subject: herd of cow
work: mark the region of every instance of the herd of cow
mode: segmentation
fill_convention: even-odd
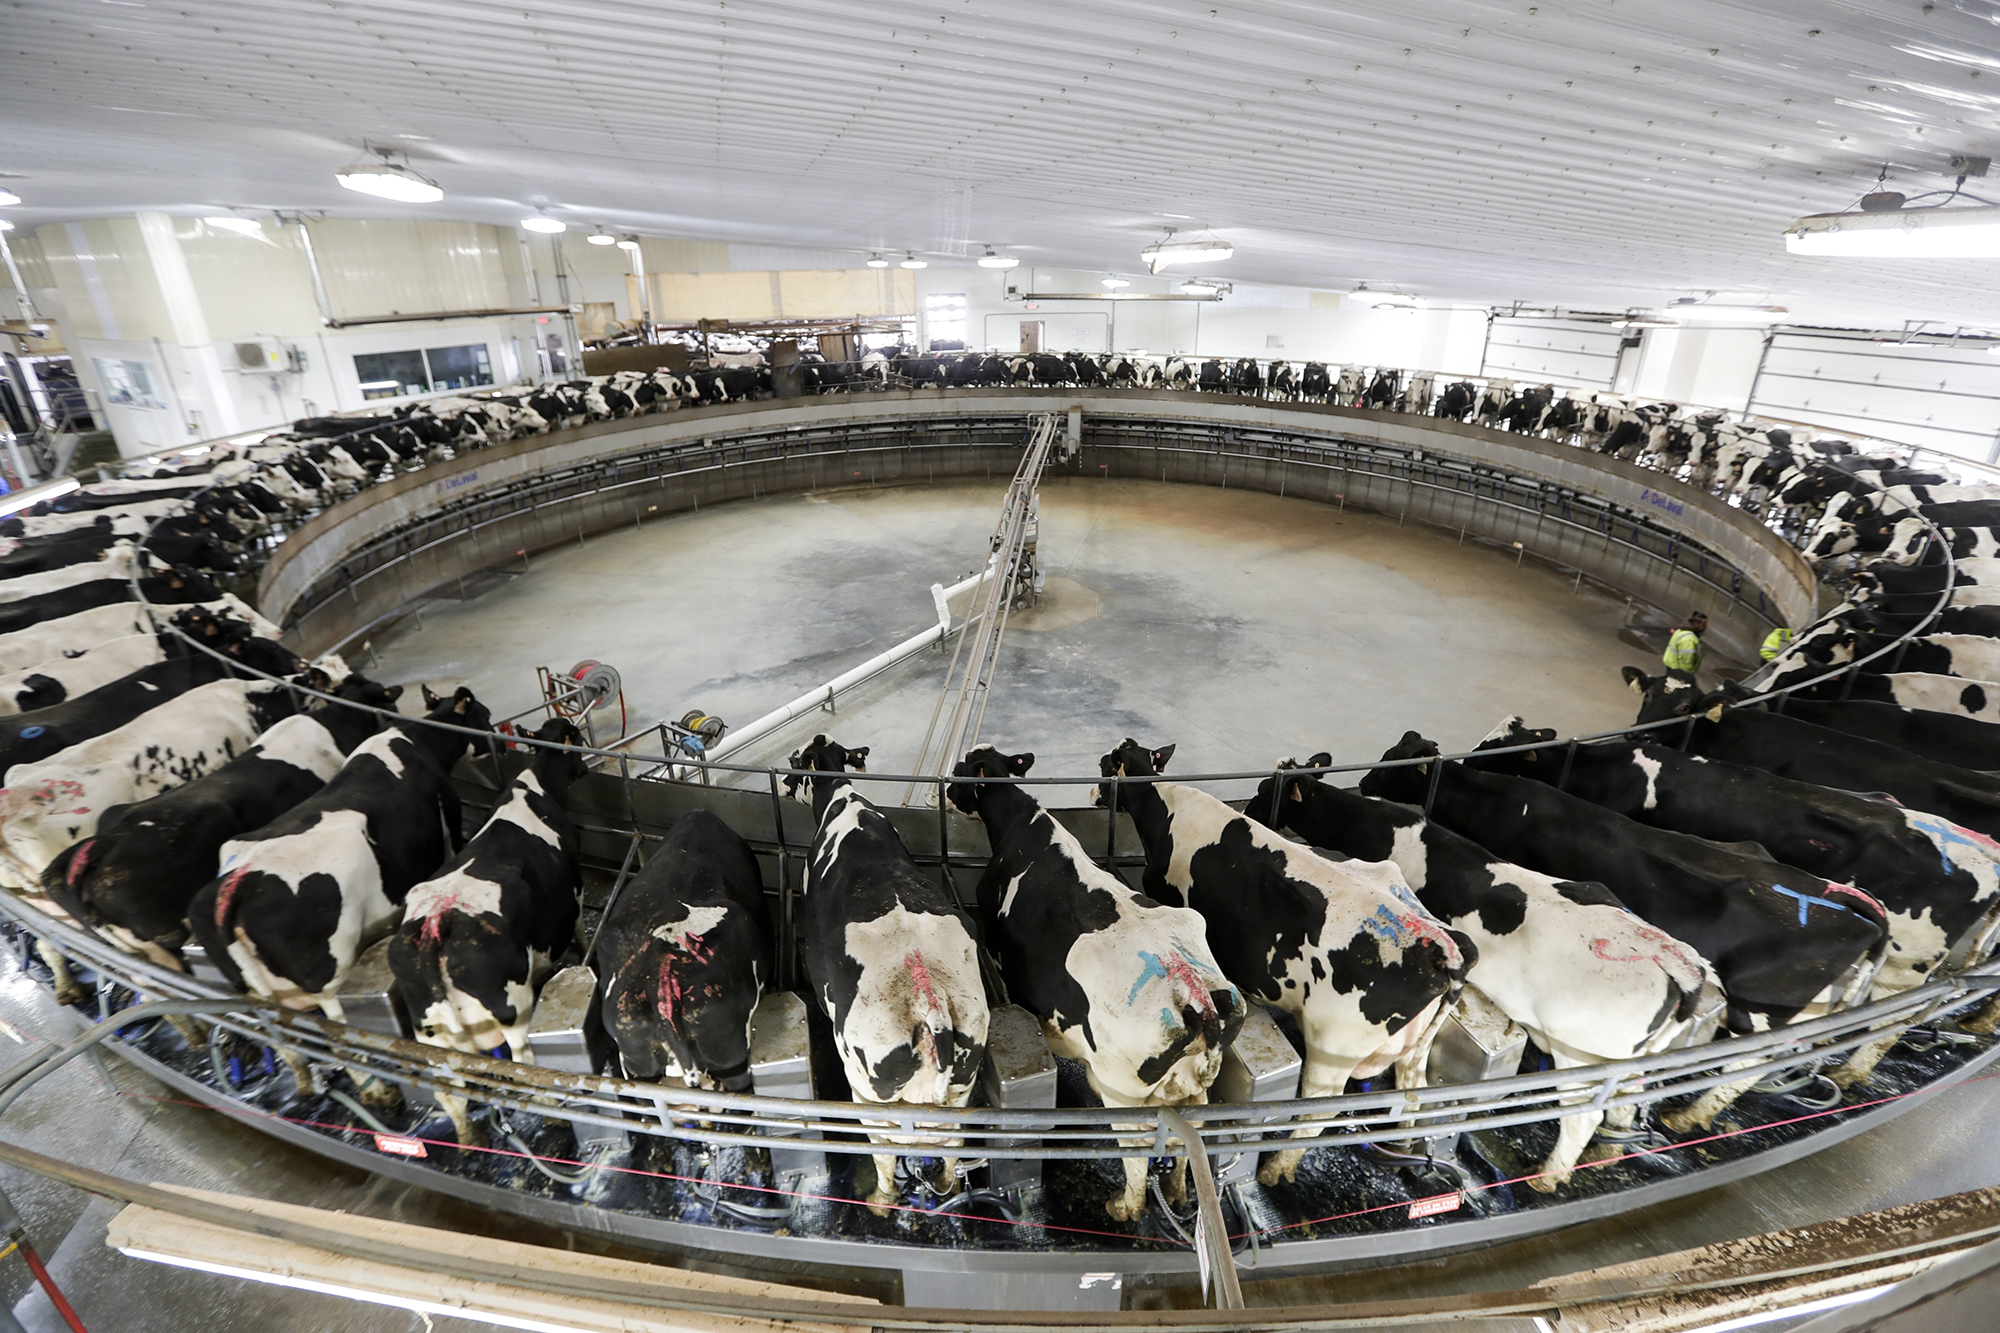
[[[1412,732],[1352,791],[1312,774],[1329,759],[1283,760],[1243,811],[1160,775],[1173,751],[1126,740],[1104,756],[1097,802],[1130,815],[1147,854],[1139,890],[1102,866],[1019,785],[1034,757],[981,747],[958,764],[948,801],[984,823],[993,852],[971,911],[948,896],[851,778],[868,754],[820,737],[791,758],[790,792],[814,807],[800,957],[856,1102],[963,1107],[980,1075],[992,1004],[1025,1005],[1108,1108],[1204,1102],[1252,1001],[1288,1012],[1305,1043],[1302,1097],[1335,1096],[1354,1078],[1420,1084],[1433,1040],[1468,987],[1522,1026],[1560,1071],[1771,1027],[1904,989],[1987,956],[2000,921],[2000,726],[1976,720],[2000,686],[2000,499],[1856,450],[1650,406],[1474,385],[1307,367],[1296,379],[1250,363],[1259,380],[1227,389],[1357,398],[1530,429],[1665,466],[1806,527],[1812,559],[1884,553],[1853,577],[1850,601],[1802,632],[1770,670],[1783,683],[1848,663],[1920,623],[1948,590],[1942,544],[1916,537],[1937,522],[1955,554],[1948,608],[1884,675],[1857,674],[1767,711],[1685,676],[1627,676],[1646,697],[1640,721],[1685,717],[1678,728],[1568,750],[1511,718],[1464,763]],[[492,730],[471,690],[424,696],[422,717],[335,657],[302,662],[254,610],[216,585],[300,518],[408,466],[525,434],[756,390],[754,366],[696,376],[633,373],[365,418],[304,420],[287,433],[174,459],[20,510],[0,530],[0,883],[133,953],[178,969],[193,945],[234,985],[278,1005],[341,1017],[340,986],[366,947],[389,934],[388,963],[422,1041],[519,1060],[541,982],[579,939],[579,871],[564,793],[585,772],[574,727],[558,717],[470,839],[449,774]],[[775,978],[776,940],[756,855],[722,820],[700,811],[677,822],[612,905],[589,961],[626,1077],[747,1091],[750,1015]],[[1596,1111],[1581,1092],[1533,1186],[1558,1189],[1605,1120],[1629,1127],[1632,1109]],[[1748,1086],[1737,1082],[1660,1116],[1677,1133],[1705,1127]],[[1144,1211],[1147,1161],[1134,1155],[1107,1210],[1123,1221]],[[877,1157],[871,1206],[896,1198],[896,1153]],[[1854,1052],[1834,1079],[1865,1080],[1892,1042]],[[882,1133],[877,1146],[951,1153],[946,1137]],[[470,1105],[444,1095],[461,1143],[484,1136]],[[1207,388],[1211,363],[1181,362],[1158,382]],[[1260,1180],[1292,1179],[1304,1146],[1268,1156]],[[59,952],[43,946],[64,1000],[80,997]],[[1108,382],[1156,382],[1120,366]]]

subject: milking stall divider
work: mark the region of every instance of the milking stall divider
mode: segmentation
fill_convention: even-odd
[[[1213,1279],[1219,1305],[1240,1303],[1235,1271],[1260,1274],[1478,1246],[1647,1206],[1793,1161],[1930,1099],[2000,1055],[1991,1038],[1937,1041],[1907,1055],[1897,1094],[1801,1118],[1793,1106],[1741,1131],[1674,1147],[1645,1141],[1623,1161],[1580,1172],[1560,1195],[1525,1197],[1445,1163],[1454,1145],[1590,1107],[1640,1106],[1755,1075],[1775,1079],[1975,1003],[2000,986],[2000,963],[1982,963],[1892,997],[1763,1034],[1685,1047],[1643,1060],[1310,1100],[1248,1080],[1246,1100],[1176,1108],[1055,1108],[1054,1099],[960,1110],[813,1100],[794,1051],[779,1093],[725,1094],[607,1077],[587,1046],[588,1002],[572,1004],[548,1049],[572,1055],[533,1065],[456,1052],[308,1014],[262,1009],[207,979],[160,968],[5,893],[0,911],[95,973],[107,1045],[187,1096],[325,1156],[498,1210],[630,1241],[827,1269],[900,1270],[909,1304],[1116,1310],[1122,1280]],[[972,389],[733,405],[604,423],[513,442],[405,473],[337,504],[293,530],[264,566],[257,601],[305,656],[354,644],[413,598],[494,566],[616,527],[767,493],[1013,474],[1036,414],[1060,413],[1074,472],[1242,487],[1362,508],[1475,537],[1665,606],[1697,596],[1711,608],[1712,637],[1746,660],[1769,627],[1812,620],[1817,583],[1797,551],[1757,518],[1693,486],[1585,449],[1422,416],[1183,393]],[[934,1213],[844,1232],[824,1220],[853,1211],[843,1198],[794,1189],[789,1235],[722,1206],[669,1215],[618,1197],[616,1156],[636,1132],[719,1149],[761,1147],[803,1167],[870,1152],[869,1128],[957,1149],[1016,1182],[1039,1178],[1039,1164],[1118,1159],[1113,1126],[1163,1157],[1191,1146],[1201,1206],[1193,1233],[1122,1236],[1044,1221]],[[569,797],[585,859],[628,877],[639,849],[694,807],[715,811],[753,846],[778,905],[781,987],[797,983],[794,905],[812,832],[809,810],[778,795],[786,770],[692,758],[665,723],[586,752],[594,768]],[[320,1080],[387,1078],[420,1102],[441,1088],[499,1109],[535,1186],[478,1179],[449,1145],[423,1163],[380,1150],[383,1133],[294,1124],[233,1079],[219,1056],[223,1032],[304,1055]],[[1320,1132],[1320,1146],[1367,1149],[1446,1189],[1359,1206],[1284,1207],[1250,1183],[1257,1152],[1285,1147],[1298,1129]],[[936,806],[884,806],[913,855],[966,902],[988,855],[983,826],[950,809],[938,774],[864,774],[855,780],[932,789]],[[1114,868],[1143,863],[1131,821],[1080,807],[1050,811]],[[523,760],[474,732],[476,751],[455,776],[469,807],[483,813]],[[115,1009],[121,991],[194,1013],[211,1028],[210,1051],[177,1053],[178,1040]],[[0,1082],[0,1111],[61,1060],[30,1061]],[[1195,785],[1261,781],[1269,770],[1172,778]],[[1039,786],[1094,786],[1094,775],[1027,779]],[[1355,773],[1382,765],[1367,759],[1300,773]],[[1242,1221],[1232,1237],[1217,1184]],[[1687,1171],[1660,1167],[1675,1152],[1696,1161]],[[1690,726],[1680,719],[1612,734]]]

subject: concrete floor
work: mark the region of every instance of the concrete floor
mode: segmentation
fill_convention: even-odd
[[[1179,746],[1174,771],[1187,774],[1250,770],[1323,749],[1356,762],[1374,758],[1412,728],[1450,747],[1469,748],[1508,712],[1569,733],[1628,724],[1635,706],[1616,669],[1651,659],[1617,639],[1625,602],[1508,553],[1379,516],[1254,493],[1143,482],[1062,477],[1043,487],[1039,558],[1050,579],[1042,606],[1012,616],[981,739],[1038,755],[1036,774],[1095,777],[1097,758],[1125,735]],[[430,602],[376,638],[372,674],[388,682],[470,683],[502,715],[534,703],[534,667],[598,657],[621,671],[633,727],[698,708],[739,724],[757,717],[934,622],[929,585],[959,579],[980,564],[1005,486],[998,483],[832,491],[733,504],[537,556],[526,575],[493,581],[474,600]],[[820,729],[849,746],[870,745],[873,772],[909,772],[937,699],[949,652],[926,652],[843,698],[837,718],[817,713],[732,758],[774,764]],[[1076,791],[1043,799],[1081,805]]]

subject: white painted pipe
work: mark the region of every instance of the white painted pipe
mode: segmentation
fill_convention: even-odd
[[[938,623],[771,712],[729,732],[721,741],[707,751],[707,758],[717,760],[768,735],[805,714],[833,702],[839,694],[941,640],[950,628],[949,600],[974,589],[995,572],[991,560],[985,570],[947,588],[933,584],[932,593],[938,612]]]

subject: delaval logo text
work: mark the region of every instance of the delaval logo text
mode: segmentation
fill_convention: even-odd
[[[444,496],[477,483],[481,474],[475,470],[439,480],[434,483],[434,493],[438,496]]]
[[[1685,516],[1685,503],[1648,488],[1643,488],[1640,497],[1641,502],[1666,511],[1678,516]]]

